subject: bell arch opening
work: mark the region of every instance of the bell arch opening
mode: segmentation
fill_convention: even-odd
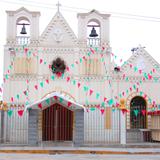
[[[88,21],[87,28],[87,45],[90,46],[94,46],[92,47],[97,46],[101,45],[100,44],[100,38],[101,36],[100,31],[101,27],[100,26],[100,22],[96,19],[92,19]]]
[[[17,44],[22,45],[28,44],[30,40],[30,22],[28,18],[24,17],[19,17],[16,22],[16,34]]]
[[[130,128],[133,129],[143,129],[147,128],[147,118],[146,114],[142,114],[146,112],[146,107],[147,109],[146,104],[147,106],[145,99],[143,97],[139,96],[136,96],[132,98],[130,102]]]

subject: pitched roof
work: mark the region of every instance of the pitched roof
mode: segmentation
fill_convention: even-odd
[[[147,52],[144,48],[144,47],[139,46],[137,49],[132,55],[126,62],[127,63],[124,63],[121,67],[121,72],[124,73],[122,72],[127,72],[130,68],[130,64],[134,64],[138,58],[142,57],[146,59],[145,60],[149,63],[146,65],[150,65],[155,68],[159,68],[157,71],[159,72],[157,73],[160,73],[160,64]]]
[[[74,111],[75,110],[85,109],[82,104],[77,103],[70,99],[65,96],[64,95],[57,92],[55,92],[48,94],[48,95],[41,99],[36,101],[33,103],[26,106],[25,109],[30,109],[28,108],[35,109],[41,109],[38,106],[40,103],[43,110],[44,109],[51,106],[52,105],[56,103],[58,103],[67,108],[70,110]],[[48,103],[47,101],[48,99]]]
[[[54,31],[56,28],[60,28],[61,29],[63,33],[62,33],[64,38],[63,38],[65,42],[64,41],[63,46],[64,46],[64,43],[68,44],[74,46],[77,44],[78,40],[76,36],[68,24],[65,19],[60,12],[57,12],[50,22],[47,26],[43,32],[40,37],[40,42],[43,46],[43,44],[54,45],[54,42],[57,47],[57,44],[52,36],[53,35],[55,34]]]

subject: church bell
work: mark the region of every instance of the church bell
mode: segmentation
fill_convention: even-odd
[[[91,31],[91,34],[88,36],[93,37],[97,37],[98,35],[96,32],[95,28],[93,27]]]
[[[20,34],[27,34],[25,26],[25,25],[24,23],[21,31]]]

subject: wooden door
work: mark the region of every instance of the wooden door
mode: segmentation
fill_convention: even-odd
[[[63,106],[62,106],[58,104],[55,104],[49,107],[44,110],[43,111],[42,132],[42,140],[45,141],[72,141],[73,135],[73,112],[69,110]]]

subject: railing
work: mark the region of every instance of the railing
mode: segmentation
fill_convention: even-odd
[[[97,46],[100,46],[100,38],[88,38],[87,41],[87,46],[95,46],[93,47]]]
[[[17,36],[16,39],[16,43],[19,45],[25,45],[30,43],[30,37],[26,36]]]

